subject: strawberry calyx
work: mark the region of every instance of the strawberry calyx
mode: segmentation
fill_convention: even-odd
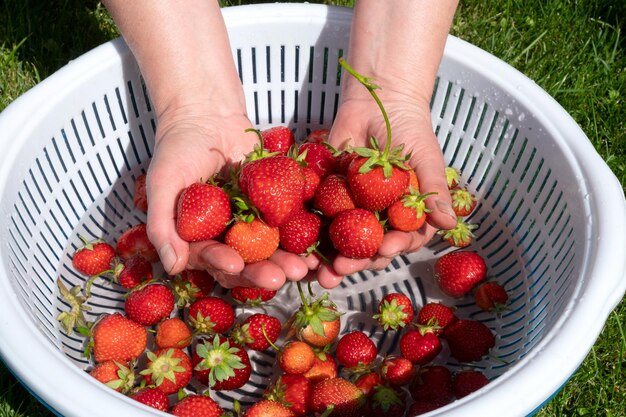
[[[315,300],[306,297],[302,289],[301,283],[298,280],[297,285],[299,294],[302,302],[301,306],[294,315],[292,329],[300,330],[310,326],[314,333],[322,337],[326,337],[323,322],[331,322],[337,320],[342,314],[336,310],[336,305],[330,300],[328,292],[323,293],[320,297]]]
[[[393,406],[402,406],[405,404],[404,400],[397,390],[385,385],[380,384],[374,387],[374,393],[372,394],[371,401],[372,405],[376,407],[381,410],[386,412],[391,410]]]
[[[390,300],[392,301],[384,300],[379,312],[371,317],[377,320],[382,325],[384,330],[396,330],[405,326],[406,322],[405,321],[409,314],[404,311],[405,307],[404,305],[398,303],[396,299]]]
[[[86,328],[88,324],[83,313],[92,309],[84,303],[90,298],[85,295],[81,295],[82,288],[79,286],[75,286],[70,290],[64,285],[60,278],[57,278],[57,285],[60,294],[65,301],[71,305],[69,311],[64,311],[59,314],[57,318],[66,334],[70,337],[72,335],[74,328]]]
[[[252,128],[247,128],[244,132],[254,132],[258,137],[259,143],[255,145],[252,151],[245,156],[244,164],[250,162],[267,157],[272,156],[279,155],[281,152],[271,152],[264,148],[264,140],[260,130]]]
[[[116,361],[113,361],[118,368],[117,373],[118,379],[112,380],[104,384],[113,389],[125,394],[130,392],[133,388],[135,384],[136,379],[136,375],[134,371],[134,365],[126,366]]]
[[[391,177],[394,166],[405,171],[411,169],[404,162],[410,158],[410,154],[403,155],[404,144],[391,148],[391,127],[389,118],[383,105],[375,90],[381,87],[371,82],[372,78],[363,76],[354,70],[343,57],[339,59],[339,64],[363,85],[374,99],[381,111],[385,123],[386,131],[386,140],[384,148],[381,153],[378,141],[374,136],[370,137],[370,143],[371,147],[355,147],[351,149],[360,156],[368,159],[359,169],[359,173],[363,174],[369,172],[375,167],[381,167],[383,171],[385,178]]]
[[[448,188],[451,189],[455,187],[459,184],[460,180],[460,171],[457,169],[449,166],[445,168],[445,174],[447,182]]]
[[[196,297],[198,293],[201,293],[201,289],[195,286],[190,282],[183,279],[181,274],[177,274],[175,278],[172,282],[172,288],[174,293],[176,306],[179,308],[183,308],[188,305],[196,301]]]
[[[210,316],[205,317],[199,310],[196,317],[189,316],[188,320],[192,328],[194,328],[193,335],[202,334],[208,334],[215,333],[213,329],[215,328],[216,323],[210,320]]]
[[[241,349],[231,345],[228,340],[222,342],[219,335],[215,335],[212,341],[205,341],[196,345],[196,353],[203,359],[195,366],[195,370],[202,371],[209,370],[208,379],[209,387],[213,386],[218,382],[224,381],[235,376],[234,369],[245,369],[245,365],[237,354]]]
[[[476,202],[475,198],[468,190],[461,188],[457,188],[452,190],[451,189],[452,206],[454,210],[468,211],[468,212],[472,210]]]
[[[457,217],[457,223],[454,229],[446,230],[439,230],[437,233],[442,236],[442,239],[447,240],[455,246],[460,247],[464,247],[468,245],[475,236],[472,231],[478,227],[476,224],[470,224],[464,221],[463,217]]]
[[[421,218],[424,213],[429,213],[433,211],[427,208],[426,209],[425,201],[429,196],[439,194],[436,192],[431,192],[420,194],[418,190],[413,190],[411,186],[408,194],[404,195],[402,198],[403,206],[416,210],[416,218]]]
[[[173,383],[176,383],[176,374],[178,373],[185,372],[185,368],[179,365],[182,359],[173,357],[174,349],[170,348],[164,353],[157,355],[153,352],[147,352],[147,356],[150,363],[147,368],[140,372],[141,375],[151,375],[152,381],[157,387],[163,384],[165,378]]]

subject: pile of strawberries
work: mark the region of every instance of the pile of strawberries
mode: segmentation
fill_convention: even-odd
[[[86,284],[68,289],[60,278],[56,283],[68,309],[57,317],[67,335],[76,331],[85,337],[85,356],[93,360],[90,375],[115,390],[153,408],[182,417],[220,416],[227,412],[247,416],[368,416],[385,411],[390,416],[419,415],[472,393],[489,382],[485,375],[471,368],[471,363],[487,357],[495,344],[495,334],[480,321],[458,318],[454,309],[438,302],[416,307],[404,293],[387,293],[379,302],[373,319],[386,332],[401,332],[397,352],[379,352],[376,343],[365,331],[347,328],[329,291],[319,295],[295,282],[301,302],[285,324],[271,310],[276,292],[259,288],[234,287],[227,297],[217,295],[214,278],[204,270],[187,270],[174,277],[154,277],[159,255],[147,236],[145,223],[124,230],[114,245],[102,240],[87,242],[72,255],[74,269],[86,277]],[[297,144],[292,131],[281,126],[257,132],[260,145],[227,175],[196,182],[183,191],[178,199],[176,226],[180,236],[190,242],[216,239],[235,249],[247,264],[267,259],[278,249],[298,254],[319,256],[326,263],[338,254],[355,259],[375,256],[387,230],[415,231],[422,227],[428,214],[424,201],[430,194],[420,194],[418,181],[401,148],[390,148],[390,130],[382,150],[374,137],[369,148],[351,148],[337,152],[327,142],[328,130],[317,130]],[[473,294],[479,308],[496,313],[504,308],[509,295],[498,283],[487,281],[487,264],[477,252],[459,249],[441,256],[435,263],[433,277],[444,295],[460,298]],[[212,397],[213,392],[235,390],[247,384],[252,374],[251,352],[266,351],[275,352],[274,375],[262,389],[263,399],[245,408],[236,401],[231,410],[223,410]],[[477,204],[474,196],[458,184],[459,172],[451,168],[445,170],[459,221],[453,231],[441,231],[442,238],[460,248],[470,245],[474,227],[465,220]],[[93,322],[86,320],[93,282],[104,279],[127,290],[123,312],[104,313]],[[469,367],[458,373],[436,363],[446,343],[452,359]],[[137,179],[134,200],[136,209],[146,212],[145,177]],[[375,86],[362,79],[363,84],[373,93]]]

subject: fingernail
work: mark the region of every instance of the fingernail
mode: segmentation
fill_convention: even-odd
[[[162,263],[165,270],[169,272],[173,269],[176,263],[178,258],[176,253],[170,243],[168,243],[164,245],[159,249],[159,255]]]
[[[448,203],[442,200],[438,200],[437,199],[436,204],[438,210],[452,218],[456,221],[456,215],[451,205]]]

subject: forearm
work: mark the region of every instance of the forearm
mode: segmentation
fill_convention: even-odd
[[[396,0],[392,1],[370,0],[357,0],[355,7],[349,49],[349,63],[362,74],[375,77],[383,90],[394,89],[396,93],[404,94],[413,99],[429,102],[438,69],[447,37],[458,2],[458,0]],[[345,92],[349,95],[362,93],[354,80],[347,79]]]
[[[232,109],[246,109],[240,83],[233,60],[226,29],[217,1],[203,0],[186,1],[170,0],[105,0],[104,2],[137,60],[145,80],[153,103],[159,116],[168,108],[192,107],[202,102],[216,100],[216,111],[232,111]]]

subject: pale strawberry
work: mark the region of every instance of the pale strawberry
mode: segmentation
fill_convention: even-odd
[[[137,177],[134,186],[133,199],[133,203],[135,207],[143,213],[147,213],[148,209],[148,203],[146,189],[146,175],[142,174]]]
[[[184,348],[190,345],[192,340],[192,332],[186,323],[178,317],[172,317],[166,319],[159,323],[156,329],[155,339],[155,343],[160,349],[171,348]]]
[[[176,209],[176,231],[182,239],[191,242],[203,241],[215,238],[223,232],[231,220],[232,214],[230,200],[228,194],[221,188],[212,184],[199,182],[189,185],[179,196]]]
[[[253,263],[268,259],[278,248],[280,239],[279,228],[270,226],[256,217],[250,222],[243,220],[237,220],[227,231],[223,242],[237,251],[245,263]]]
[[[443,255],[435,261],[434,270],[434,275],[436,282],[441,290],[446,294],[453,297],[462,297],[471,291],[475,286],[486,278],[486,273],[487,269],[485,261],[477,252],[469,251],[455,251]]]
[[[315,361],[315,353],[311,347],[307,343],[296,340],[288,341],[279,351],[278,356],[278,363],[280,367],[285,373],[292,374],[303,374],[311,369]]]
[[[152,326],[169,317],[174,308],[174,296],[171,289],[166,284],[154,283],[133,291],[129,294],[125,301],[124,308],[128,318],[144,326]]]
[[[376,254],[382,242],[384,235],[384,231],[383,227],[375,214],[368,210],[359,208],[342,211],[334,218],[330,226],[329,233],[331,241],[340,254],[349,258],[359,259],[370,258]]]
[[[265,399],[256,403],[247,409],[243,417],[295,417],[296,415],[294,412],[284,405],[277,401],[269,400],[270,399]]]
[[[118,237],[116,245],[116,251],[119,256],[124,259],[128,259],[138,254],[144,257],[150,262],[157,262],[159,258],[158,252],[148,237],[146,224],[140,223],[127,229]]]

